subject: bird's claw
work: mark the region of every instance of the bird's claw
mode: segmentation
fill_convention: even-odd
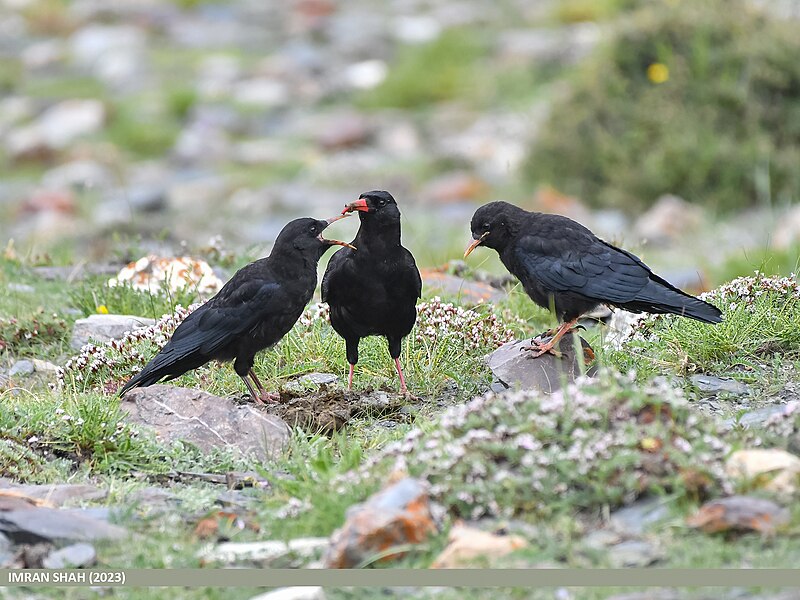
[[[534,352],[527,358],[534,359],[548,353],[553,355],[557,358],[562,358],[563,356],[562,352],[556,348],[551,339],[545,343],[541,337],[531,339],[531,346],[524,346],[519,349],[522,351],[529,351]]]

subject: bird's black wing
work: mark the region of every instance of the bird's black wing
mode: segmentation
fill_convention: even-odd
[[[323,302],[331,303],[336,301],[336,291],[339,286],[335,281],[339,278],[348,276],[344,271],[346,268],[347,260],[354,251],[349,248],[342,248],[333,254],[327,265],[326,270],[323,276],[321,287],[321,298]],[[354,274],[350,273],[350,279],[354,279]]]
[[[402,270],[408,274],[410,284],[415,291],[415,298],[421,298],[422,286],[422,281],[420,273],[412,254],[406,248],[402,248],[403,253]]]

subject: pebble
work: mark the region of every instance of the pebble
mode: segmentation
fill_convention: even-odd
[[[659,560],[661,556],[660,552],[650,543],[642,540],[627,540],[613,546],[609,549],[608,558],[613,568],[641,567],[648,566]]]
[[[290,555],[306,559],[310,559],[324,552],[329,546],[329,538],[299,538],[288,541],[232,542],[225,542],[209,550],[201,552],[200,557],[205,562],[217,562],[231,565],[243,562],[256,562],[266,566],[279,559]]]
[[[651,525],[669,517],[670,513],[668,505],[660,498],[641,499],[629,506],[620,509],[610,514],[610,525],[613,530],[622,534],[635,536],[640,535]]]
[[[52,553],[45,557],[42,563],[43,568],[51,569],[78,568],[88,567],[94,565],[97,557],[95,548],[91,544],[83,543],[78,543],[66,546]]]
[[[714,394],[722,392],[726,392],[733,395],[743,395],[748,394],[750,390],[749,386],[745,384],[732,379],[725,379],[710,375],[692,375],[691,382],[702,392],[710,394]]]
[[[16,361],[8,372],[10,377],[19,376],[25,376],[30,375],[34,373],[35,369],[33,362],[26,359]]]

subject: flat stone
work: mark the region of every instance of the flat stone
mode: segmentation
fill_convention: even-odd
[[[520,349],[530,345],[530,340],[516,340],[503,345],[487,357],[488,366],[498,380],[509,387],[524,390],[537,390],[548,395],[561,388],[563,384],[572,382],[581,374],[581,366],[576,360],[572,336],[564,336],[558,346],[563,356],[558,358],[549,353],[536,358],[531,358],[531,352]],[[579,338],[584,352],[593,354],[589,345],[583,338]],[[592,375],[595,370],[594,366],[586,369],[587,374]],[[579,360],[584,361],[583,355]]]
[[[327,373],[319,373],[316,372],[303,375],[295,380],[287,382],[284,387],[287,391],[300,392],[307,388],[318,387],[324,385],[334,385],[338,380],[338,375]]]
[[[316,586],[294,586],[292,587],[280,588],[251,598],[250,600],[326,600],[326,596],[322,587]]]
[[[749,393],[750,388],[745,384],[732,379],[726,379],[708,375],[693,375],[690,380],[698,390],[704,393],[714,394],[722,392],[726,392],[735,395],[744,395]]]
[[[73,511],[66,511],[52,508],[38,507],[0,512],[0,530],[17,544],[28,544],[44,542],[62,543],[67,542],[87,542],[105,539],[121,539],[128,535],[124,528],[78,514]]]
[[[613,568],[636,567],[645,567],[652,564],[661,558],[661,555],[653,545],[645,541],[637,540],[626,540],[610,548],[608,556],[610,562]]]
[[[621,542],[620,535],[612,531],[604,529],[600,529],[591,532],[583,538],[583,543],[588,549],[599,550],[612,546]]]
[[[697,528],[706,533],[714,533],[726,531],[755,531],[770,535],[790,522],[790,511],[770,500],[749,496],[732,496],[707,502],[693,515],[686,519],[687,524],[691,527]]]
[[[625,535],[641,535],[648,526],[663,520],[669,517],[669,510],[666,504],[660,498],[650,498],[637,501],[631,505],[613,512],[610,516],[610,524],[613,530]]]
[[[44,568],[51,569],[77,568],[88,567],[94,565],[97,557],[95,548],[91,544],[83,543],[77,543],[62,548],[50,554],[44,559],[42,564]]]
[[[244,562],[255,562],[265,566],[279,559],[289,556],[299,557],[305,559],[312,559],[324,552],[329,546],[329,538],[299,538],[287,542],[281,541],[246,542],[227,542],[220,544],[211,550],[201,554],[200,558],[207,562],[217,562],[227,564],[234,564]]]
[[[15,493],[46,502],[50,505],[58,507],[72,501],[94,501],[104,499],[107,495],[107,490],[86,484],[65,484],[17,485],[0,482],[0,489],[11,489]]]
[[[89,341],[104,342],[114,339],[119,339],[132,330],[154,324],[154,319],[130,315],[100,314],[93,314],[88,317],[76,320],[70,342],[72,348],[78,350]]]
[[[35,369],[33,362],[26,359],[15,361],[8,373],[10,377],[19,376],[26,376],[30,375],[34,373]]]
[[[136,388],[125,396],[121,405],[122,409],[128,413],[127,421],[153,428],[157,436],[167,443],[182,440],[195,444],[202,452],[209,452],[218,448],[233,448],[245,455],[251,455],[263,460],[273,457],[283,449],[289,440],[289,427],[279,417],[261,412],[250,406],[237,404],[230,399],[212,395],[200,390],[190,389],[167,385],[155,385],[145,388]]]
[[[452,297],[457,297],[463,302],[474,304],[482,302],[499,302],[507,296],[506,292],[483,282],[473,281],[436,270],[424,269],[421,274],[426,292]]]

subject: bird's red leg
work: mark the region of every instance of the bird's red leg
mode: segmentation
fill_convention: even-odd
[[[260,397],[253,385],[247,377],[241,377],[249,391],[251,398],[255,404],[259,405],[264,404]]]
[[[348,391],[352,391],[352,386],[354,371],[354,364],[349,364],[348,386]]]
[[[399,358],[395,358],[394,360],[397,372],[400,380],[401,386],[401,393],[406,394],[408,393],[408,391],[400,363]]]
[[[276,392],[267,392],[262,384],[256,375],[252,368],[248,372],[248,374],[252,379],[256,386],[259,392],[259,396],[260,402],[258,403],[263,403],[263,401],[271,402],[272,401],[276,401],[280,399],[280,394]]]
[[[577,318],[560,325],[552,336],[550,340],[546,342],[539,342],[535,340],[531,340],[531,346],[520,348],[524,350],[534,351],[535,353],[531,355],[531,358],[536,358],[546,353],[551,353],[560,358],[561,353],[557,348],[557,346],[563,336],[573,330],[578,320]]]

